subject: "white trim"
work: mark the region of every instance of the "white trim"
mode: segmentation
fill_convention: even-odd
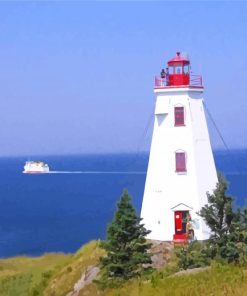
[[[193,208],[183,203],[180,203],[175,206],[170,209],[175,212],[176,211],[186,211],[193,210]]]
[[[157,93],[165,93],[170,92],[174,94],[177,92],[178,93],[182,93],[180,92],[188,93],[188,91],[191,92],[203,93],[204,92],[204,88],[203,87],[201,88],[194,88],[185,87],[181,88],[154,88],[154,92]]]

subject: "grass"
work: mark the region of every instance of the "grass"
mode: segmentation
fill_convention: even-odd
[[[99,242],[93,241],[79,249],[75,254],[48,254],[38,257],[16,257],[0,260],[0,296],[37,296],[41,295],[48,296],[63,296],[73,289],[74,284],[79,280],[82,274],[88,266],[97,264],[99,257],[104,254],[103,250],[99,248]]]
[[[44,296],[61,296],[66,295],[69,291],[73,290],[74,284],[80,279],[82,275],[86,270],[87,267],[96,265],[98,263],[99,259],[105,252],[99,247],[99,242],[93,241],[84,246],[77,252],[73,255],[69,263],[68,263],[57,273],[52,277],[47,287],[44,292]]]
[[[25,296],[42,295],[44,289],[53,273],[55,273],[64,265],[70,260],[70,255],[60,254],[46,254],[39,257],[15,257],[8,259],[0,259],[0,295],[7,296]]]
[[[162,273],[158,273],[149,280],[142,279],[130,281],[122,287],[118,289],[114,289],[99,292],[92,284],[84,289],[79,295],[80,296],[88,295],[93,296],[95,295],[100,296],[203,296],[241,296],[246,295],[247,287],[247,270],[236,266],[228,266],[216,265],[207,270],[194,274],[187,273],[187,275],[177,276],[163,277]]]
[[[104,254],[103,250],[99,248],[99,242],[93,241],[79,249],[75,254],[48,254],[38,257],[16,257],[0,260],[0,296],[37,296],[41,295],[48,296],[63,296],[73,289],[74,284],[79,280],[81,276],[88,266],[97,264],[99,257]]]
[[[48,254],[38,257],[17,257],[0,260],[0,296],[64,296],[69,292],[73,290],[74,285],[81,277],[88,266],[96,265],[100,257],[104,254],[103,250],[99,248],[99,242],[93,241],[84,246],[74,254]],[[165,296],[241,296],[246,295],[247,287],[247,272],[246,268],[232,265],[222,265],[214,263],[210,268],[194,274],[189,271],[182,275],[174,276],[173,273],[177,271],[175,256],[169,266],[160,271],[157,271],[147,278],[136,279],[125,283],[121,288],[102,291],[98,289],[97,285],[94,282],[86,286],[80,292],[78,296]]]

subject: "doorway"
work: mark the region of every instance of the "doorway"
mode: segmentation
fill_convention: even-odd
[[[177,235],[181,235],[186,234],[187,230],[187,218],[189,215],[189,211],[176,211],[174,212],[175,226],[175,234]]]

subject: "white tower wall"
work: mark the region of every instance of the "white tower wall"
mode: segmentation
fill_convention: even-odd
[[[141,214],[145,227],[151,231],[148,237],[149,239],[165,241],[172,241],[175,233],[175,226],[174,211],[189,211],[194,224],[195,237],[199,240],[207,239],[210,235],[209,230],[201,218],[196,214],[207,201],[206,191],[211,192],[216,187],[217,179],[217,175],[211,148],[207,126],[203,106],[203,88],[198,88],[185,87],[181,88],[174,88],[154,89],[157,95],[155,111],[155,120],[152,141]],[[186,172],[176,172],[175,161],[175,151],[181,151],[185,152],[186,158]],[[177,106],[183,106],[185,111],[185,126],[175,126],[174,109]]]

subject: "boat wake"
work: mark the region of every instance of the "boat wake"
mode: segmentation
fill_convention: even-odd
[[[50,172],[46,172],[46,174],[122,174],[133,175],[142,174],[146,174],[146,172],[144,171],[48,171]]]

